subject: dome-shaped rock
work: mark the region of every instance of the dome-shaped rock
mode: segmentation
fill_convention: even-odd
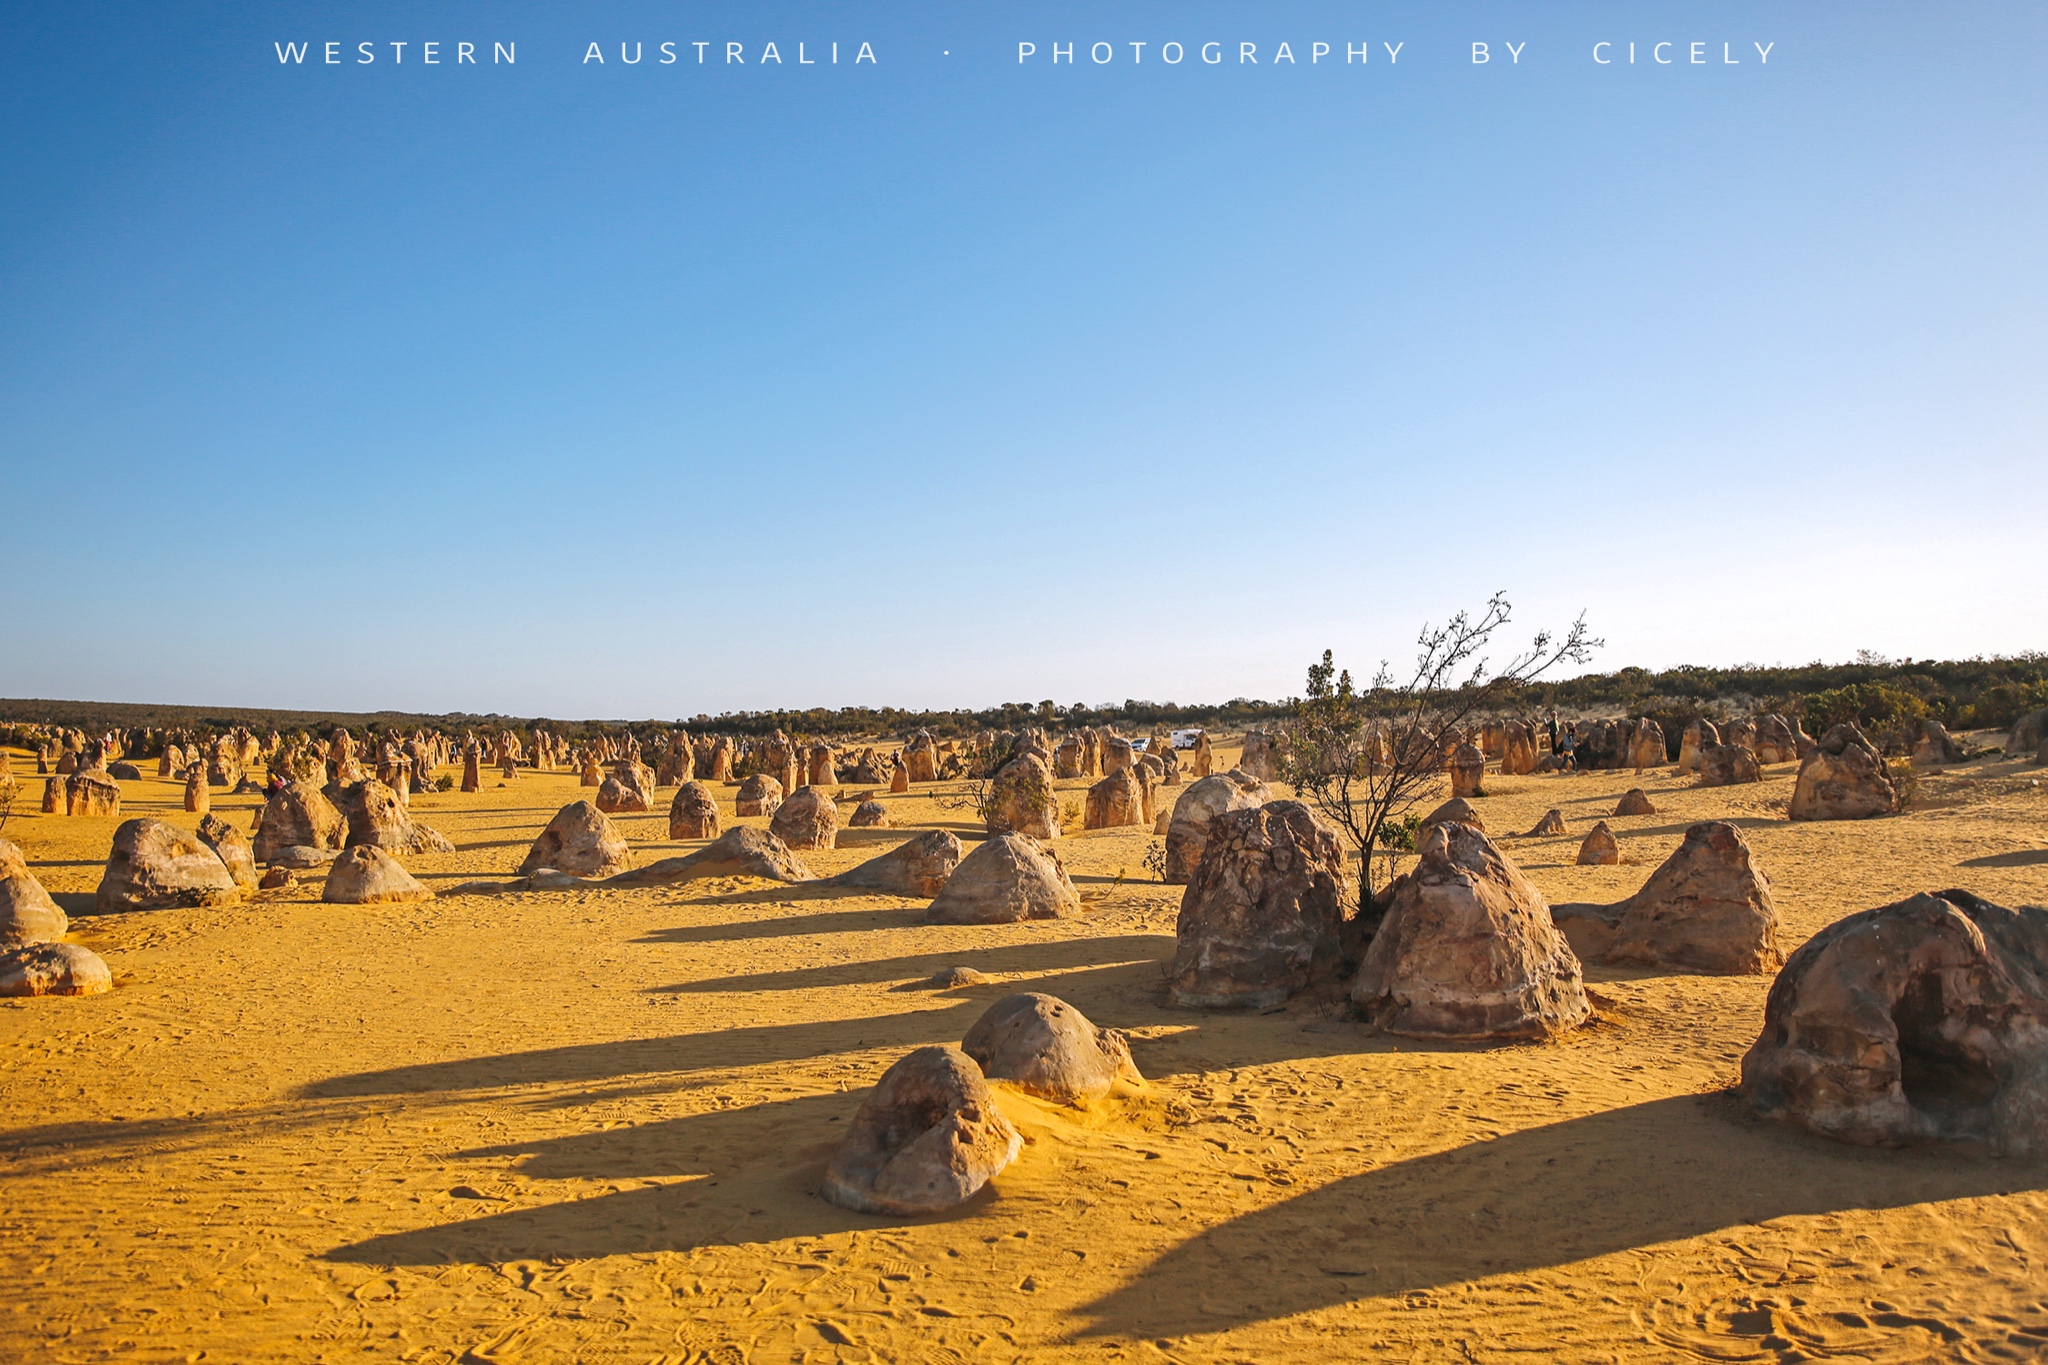
[[[0,997],[47,996],[86,996],[104,994],[112,989],[111,973],[101,957],[78,945],[59,942],[41,942],[0,952]]]
[[[609,877],[625,871],[632,865],[629,845],[606,815],[588,800],[579,800],[562,807],[538,837],[517,870],[522,877],[545,867],[580,877]]]
[[[195,835],[155,819],[144,818],[127,821],[116,831],[109,860],[97,892],[96,905],[100,913],[180,907],[228,905],[240,900],[245,894],[221,859]]]
[[[800,786],[776,809],[770,824],[770,831],[791,849],[801,851],[835,848],[838,826],[837,806],[831,797],[817,786]]]
[[[1173,805],[1166,830],[1164,881],[1170,884],[1187,884],[1200,864],[1211,821],[1226,811],[1258,808],[1271,800],[1271,793],[1266,784],[1235,768],[1226,773],[1208,775],[1190,784]]]
[[[1027,1092],[1060,1104],[1079,1105],[1106,1095],[1118,1079],[1141,1085],[1143,1080],[1131,1058],[1127,1036],[1118,1031],[1094,1026],[1073,1006],[1049,994],[1029,993],[1008,996],[992,1005],[968,1031],[960,1048],[979,1065],[987,1079],[1005,1081]]]
[[[337,904],[367,904],[408,902],[432,899],[433,893],[421,884],[388,852],[373,845],[354,845],[343,851],[330,867],[321,898],[323,902]]]
[[[908,1216],[937,1212],[963,1204],[1014,1159],[1021,1146],[1021,1136],[997,1108],[990,1088],[975,1062],[956,1048],[931,1046],[916,1049],[891,1066],[854,1116],[843,1143],[826,1169],[821,1192],[828,1201],[858,1211]]]
[[[679,787],[672,802],[670,813],[669,836],[670,840],[696,840],[717,838],[720,831],[719,813],[712,792],[701,782],[689,779]]]
[[[1050,848],[1025,834],[1003,834],[989,837],[959,862],[925,916],[932,923],[1006,923],[1026,920],[1079,917],[1081,902],[1060,860]]]
[[[1848,916],[1824,928],[1793,953],[1769,991],[1761,1034],[1742,1060],[1742,1092],[1759,1112],[1846,1142],[1888,1146],[1928,1140],[1973,1140],[2013,1156],[2048,1157],[2048,922],[2048,908],[2002,908],[1960,890],[1945,890]]]

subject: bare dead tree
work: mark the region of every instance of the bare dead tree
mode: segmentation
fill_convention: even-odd
[[[1475,718],[1501,708],[1514,692],[1560,664],[1583,662],[1605,642],[1589,637],[1583,612],[1561,637],[1539,631],[1529,646],[1495,670],[1483,652],[1512,615],[1505,594],[1495,593],[1477,615],[1461,611],[1441,625],[1422,628],[1414,669],[1398,678],[1385,660],[1366,689],[1357,689],[1348,670],[1338,671],[1330,651],[1308,670],[1306,695],[1291,702],[1282,767],[1285,779],[1342,832],[1360,859],[1359,904],[1369,908],[1375,889],[1374,858],[1384,854],[1390,880],[1395,859],[1411,842],[1412,823],[1402,820],[1418,802],[1442,791],[1447,753]]]

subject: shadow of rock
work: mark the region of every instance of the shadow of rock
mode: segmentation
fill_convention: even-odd
[[[2004,1161],[1954,1149],[1878,1150],[1837,1145],[1755,1118],[1732,1093],[1657,1100],[1533,1129],[1364,1172],[1240,1217],[1188,1240],[1134,1275],[1129,1283],[1085,1308],[1085,1334],[1154,1338],[1217,1330],[1226,1323],[1279,1319],[1352,1301],[1398,1296],[1502,1274],[1529,1272],[1779,1217],[1898,1207],[2048,1187],[2048,1166]]]

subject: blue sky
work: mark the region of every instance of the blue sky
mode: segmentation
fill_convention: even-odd
[[[1360,668],[1405,651],[1419,625],[1506,588],[1524,629],[1589,612],[1606,667],[2039,650],[2048,358],[2048,9],[2005,5],[894,4],[12,6],[0,20],[0,447],[11,563],[0,695],[622,717],[775,706],[1282,696],[1325,646]]]

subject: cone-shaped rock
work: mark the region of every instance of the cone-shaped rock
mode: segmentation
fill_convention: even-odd
[[[686,855],[663,859],[640,869],[611,876],[606,884],[626,886],[667,884],[697,876],[742,874],[787,882],[800,882],[814,879],[808,867],[774,833],[746,826],[734,827],[706,846]]]
[[[1632,788],[1620,799],[1614,812],[1615,816],[1640,816],[1657,814],[1657,809],[1645,791],[1639,788]]]
[[[330,867],[321,898],[323,902],[338,904],[366,904],[411,902],[432,899],[433,893],[421,884],[388,852],[373,845],[355,845],[346,849]]]
[[[1027,834],[1000,834],[986,840],[956,866],[926,914],[929,923],[1004,923],[1035,919],[1071,918],[1081,915],[1080,899],[1056,853]]]
[[[1551,808],[1524,837],[1562,836],[1568,834],[1569,829],[1560,809]]]
[[[1177,1005],[1206,1008],[1260,1008],[1275,1004],[1337,967],[1340,954],[1342,855],[1336,836],[1300,802],[1278,801],[1257,808],[1223,812],[1210,821],[1203,858],[1185,891],[1177,922],[1177,950],[1167,975],[1170,994]]]
[[[887,808],[877,800],[869,799],[861,802],[857,805],[848,822],[850,828],[887,828],[890,824]]]
[[[979,1065],[986,1078],[1005,1081],[1026,1091],[1061,1104],[1079,1105],[1107,1094],[1118,1078],[1140,1085],[1143,1080],[1131,1058],[1127,1036],[1116,1030],[1096,1027],[1071,1005],[1051,995],[1029,992],[1002,999],[987,1010],[962,1039],[961,1049]]]
[[[1602,821],[1596,824],[1583,840],[1575,862],[1580,865],[1618,865],[1621,860],[1618,842],[1606,822]]]
[[[831,880],[833,885],[877,891],[912,898],[930,899],[938,896],[962,860],[962,845],[951,831],[936,830],[922,833],[894,849],[869,860]]]
[[[1769,881],[1755,864],[1752,852],[1734,825],[1716,821],[1691,825],[1679,849],[1657,869],[1635,895],[1611,905],[1571,903],[1552,906],[1552,915],[1582,961],[1672,968],[1718,974],[1759,974],[1773,970],[1783,961],[1777,938],[1780,921],[1771,898]]]
[[[1543,896],[1484,834],[1464,824],[1440,824],[1423,844],[1417,867],[1397,881],[1384,919],[1367,952],[1352,990],[1352,1000],[1366,1017],[1390,1032],[1440,1038],[1547,1038],[1579,1025],[1591,1012],[1583,990],[1580,963],[1553,922]]]
[[[606,815],[588,800],[580,800],[564,806],[541,833],[518,868],[519,875],[525,876],[545,867],[582,877],[609,877],[625,871],[631,866],[631,851],[626,841]]]
[[[1769,991],[1762,1032],[1742,1061],[1742,1091],[1759,1112],[1847,1142],[1888,1146],[1930,1140],[1968,1140],[2020,1157],[2048,1156],[2048,912],[2032,905],[2011,911],[1959,890],[1944,890],[1852,915],[1825,927],[1793,953]]]
[[[892,1065],[854,1116],[841,1147],[826,1169],[821,1192],[828,1201],[858,1211],[899,1215],[919,1215],[953,1208],[970,1198],[1016,1157],[1022,1138],[997,1107],[989,1087],[976,1063],[957,1048],[929,1046],[916,1049]]]
[[[792,850],[832,849],[836,846],[838,824],[837,807],[832,798],[818,787],[807,785],[798,788],[776,809],[770,824],[770,831]]]

